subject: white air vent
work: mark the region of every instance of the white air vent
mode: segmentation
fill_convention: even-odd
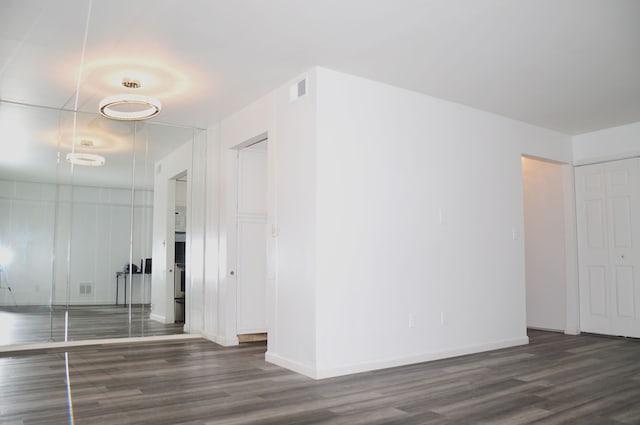
[[[93,286],[92,282],[80,282],[79,285],[79,295],[82,296],[92,296],[93,292]]]
[[[297,83],[297,93],[298,97],[301,97],[305,95],[306,93],[306,79],[303,79]]]
[[[305,77],[305,78],[300,80],[293,84],[290,88],[290,101],[293,101],[306,95],[307,93],[307,78]]]

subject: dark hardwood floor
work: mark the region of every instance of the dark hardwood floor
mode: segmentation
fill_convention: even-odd
[[[267,363],[263,360],[265,343],[251,343],[225,348],[204,340],[84,347],[65,352],[60,350],[0,357],[0,423],[5,424],[210,424],[488,424],[578,424],[583,425],[640,424],[640,342],[592,335],[574,336],[530,330],[531,345],[318,381],[316,381]],[[68,358],[68,385],[65,365]]]
[[[75,306],[69,306],[67,337],[69,341],[161,335],[178,334],[183,333],[183,324],[163,324],[149,319],[150,309],[149,305],[132,305],[132,320],[129,324],[129,308],[122,305]],[[33,306],[1,306],[0,311],[0,345],[5,345],[59,341],[64,341],[65,335],[65,307]]]

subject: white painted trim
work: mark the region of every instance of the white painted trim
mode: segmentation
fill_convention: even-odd
[[[267,333],[268,333],[268,328],[266,327],[262,327],[264,328],[256,328],[242,329],[238,329],[237,331],[238,335],[247,334]]]
[[[373,362],[357,364],[335,368],[315,370],[315,376],[304,373],[305,375],[313,377],[315,379],[321,379],[351,374],[407,365],[454,357],[516,346],[529,344],[529,337],[524,337],[498,341],[491,343],[464,347],[456,349],[437,352],[427,353]],[[288,367],[281,364],[275,363],[284,367]],[[290,369],[297,371],[291,367]]]
[[[150,313],[150,319],[161,323],[165,323],[165,324],[169,322],[166,322],[166,318],[165,316],[154,313]]]
[[[527,326],[527,329],[543,331],[551,332],[564,333],[565,333],[565,330],[563,329],[558,329],[541,327],[531,326]]]
[[[163,335],[139,337],[119,338],[101,339],[74,341],[48,342],[10,345],[0,346],[0,352],[13,352],[60,348],[92,346],[97,345],[110,345],[119,344],[142,343],[167,341],[199,339],[204,338],[199,334],[175,334],[173,335]]]
[[[601,156],[585,159],[574,161],[573,165],[577,167],[580,166],[591,165],[606,162],[628,159],[638,157],[640,157],[640,151],[634,151],[632,152],[627,152],[610,155]]]
[[[577,336],[580,332],[580,316],[578,258],[577,221],[574,167],[567,165],[563,166],[564,217],[565,239],[565,283],[566,293],[565,328],[564,333]]]
[[[293,361],[287,359],[280,356],[267,351],[265,354],[265,361],[276,365],[293,371],[309,377],[315,379],[320,379],[317,375],[317,371],[312,367]]]
[[[269,132],[265,131],[244,141],[231,147],[230,149],[241,150],[252,146],[264,141],[268,141],[268,133]]]
[[[204,335],[204,337],[213,342],[226,347],[239,345],[239,340],[237,336],[227,337],[216,335]]]

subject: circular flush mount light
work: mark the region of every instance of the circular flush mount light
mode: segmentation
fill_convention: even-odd
[[[99,103],[99,110],[102,115],[110,119],[130,121],[135,120],[145,120],[157,115],[161,110],[161,105],[160,101],[154,98],[141,95],[131,94],[123,94],[106,97]]]
[[[138,80],[125,77],[122,81],[122,85],[127,88],[129,88],[136,89],[141,87],[141,82]]]
[[[71,163],[76,165],[89,166],[103,166],[105,163],[105,158],[99,155],[87,153],[70,153],[66,155],[66,160]]]

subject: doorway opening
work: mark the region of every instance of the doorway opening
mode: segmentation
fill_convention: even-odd
[[[567,316],[568,270],[571,260],[567,254],[569,226],[568,221],[566,181],[569,166],[560,163],[523,156],[522,161],[525,243],[526,307],[527,328],[565,332],[567,328]]]
[[[172,179],[175,188],[174,195],[174,230],[173,258],[168,263],[173,265],[173,280],[170,284],[171,289],[170,302],[173,307],[173,318],[174,323],[186,323],[187,299],[186,271],[187,263],[187,174],[188,173],[184,172]]]

